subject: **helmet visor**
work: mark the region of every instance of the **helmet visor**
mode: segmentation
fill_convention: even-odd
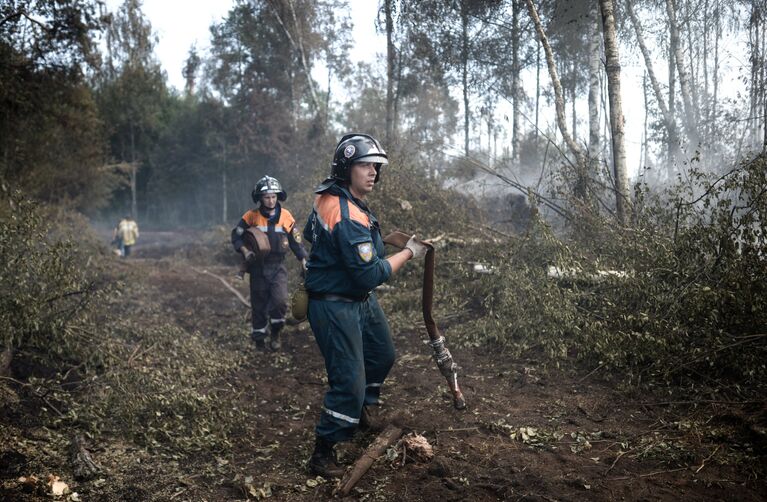
[[[354,159],[354,163],[368,162],[380,164],[388,164],[388,160],[386,156],[382,155],[376,153],[376,154],[367,155]]]

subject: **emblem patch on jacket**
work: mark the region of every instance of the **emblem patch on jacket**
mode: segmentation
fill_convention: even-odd
[[[373,257],[373,251],[372,242],[365,242],[357,245],[357,250],[359,255],[361,259],[365,262],[370,262]]]

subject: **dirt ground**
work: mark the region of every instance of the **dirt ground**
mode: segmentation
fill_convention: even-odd
[[[436,454],[430,462],[415,462],[394,447],[366,473],[348,499],[353,500],[561,500],[766,500],[764,424],[752,418],[765,416],[765,403],[698,402],[694,407],[676,397],[666,402],[658,395],[619,390],[598,372],[548,369],[535,360],[518,360],[485,348],[461,348],[450,343],[450,328],[444,331],[456,361],[461,365],[460,381],[469,406],[463,411],[454,410],[444,381],[430,357],[425,332],[417,330],[392,333],[399,356],[384,388],[385,403],[377,413],[380,423],[394,423],[425,436]],[[306,323],[287,327],[284,350],[278,353],[260,353],[250,346],[245,308],[215,278],[192,270],[187,263],[164,259],[187,243],[176,234],[144,233],[133,258],[123,265],[132,268],[145,284],[150,296],[185,333],[195,333],[217,341],[224,320],[241,319],[239,349],[247,353],[247,363],[236,368],[228,383],[258,410],[250,416],[250,430],[224,454],[198,454],[171,458],[153,455],[147,448],[124,442],[93,445],[92,454],[108,473],[105,480],[74,483],[81,500],[238,500],[266,498],[295,501],[330,499],[336,482],[310,476],[304,467],[313,446],[313,430],[326,384],[322,359]],[[25,464],[44,466],[45,461],[14,458],[11,443],[0,445],[0,500],[43,500],[51,497],[25,493],[16,478],[29,472]],[[41,442],[41,450],[63,446],[45,445],[46,432],[35,419],[28,420],[20,413],[3,413],[4,442],[21,436]],[[341,460],[352,463],[376,436],[369,432],[340,447]],[[213,263],[195,265],[232,280],[233,267]],[[397,294],[390,291],[379,295],[386,310],[386,295]],[[234,283],[247,296],[247,286]]]

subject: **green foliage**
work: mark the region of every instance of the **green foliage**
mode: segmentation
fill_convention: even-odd
[[[75,244],[70,235],[85,235],[82,231],[72,232],[73,228],[82,228],[64,222],[66,216],[46,211],[17,192],[10,193],[4,192],[0,204],[0,261],[4,264],[0,276],[0,322],[4,327],[1,342],[4,347],[39,354],[44,364],[56,368],[65,360],[83,361],[89,358],[91,351],[83,341],[78,330],[87,323],[94,303],[105,293],[98,274],[98,257],[93,255],[94,248],[86,248],[87,243]]]
[[[145,305],[125,297],[142,298],[131,275],[120,278],[113,258],[106,256],[95,238],[91,238],[81,217],[38,205],[18,193],[4,193],[0,202],[0,259],[4,265],[0,273],[0,324],[4,326],[0,349],[12,349],[18,378],[23,378],[34,396],[44,399],[45,408],[56,413],[47,416],[48,426],[62,426],[131,438],[149,448],[176,451],[197,451],[208,448],[219,449],[232,446],[228,439],[232,431],[244,432],[246,409],[237,402],[239,394],[231,389],[221,389],[222,379],[248,358],[240,346],[229,351],[212,347],[213,341],[194,333],[188,334],[169,321],[159,305]]]
[[[578,316],[575,293],[569,289],[560,287],[547,276],[548,266],[554,263],[572,263],[573,259],[566,245],[555,237],[543,222],[535,220],[531,229],[524,237],[505,245],[491,245],[476,255],[477,262],[491,266],[491,273],[471,276],[468,270],[465,297],[473,299],[474,307],[478,307],[483,314],[462,328],[468,341],[475,343],[490,343],[507,347],[513,354],[520,355],[530,349],[543,349],[546,355],[554,360],[566,358],[570,341],[576,333]]]
[[[87,210],[97,209],[105,204],[114,185],[114,178],[101,169],[104,158],[104,145],[100,122],[92,93],[83,74],[95,61],[92,36],[99,26],[95,16],[93,3],[78,0],[31,2],[5,2],[0,9],[0,83],[0,177],[37,199]]]
[[[173,323],[163,322],[164,315],[154,308],[145,308],[131,303],[127,305],[110,304],[112,309],[135,308],[112,325],[106,348],[112,354],[103,371],[87,376],[77,395],[61,392],[56,396],[67,404],[67,414],[62,420],[97,433],[109,433],[128,438],[153,450],[178,451],[217,451],[233,446],[228,437],[235,431],[245,433],[247,404],[237,402],[241,389],[234,389],[226,380],[227,375],[248,359],[241,349],[227,351],[197,333],[186,333]],[[153,320],[149,325],[137,321],[139,315],[145,320]],[[128,294],[141,293],[137,291],[124,291]]]
[[[473,250],[474,259],[492,268],[492,275],[473,274],[468,267],[452,272],[462,278],[451,282],[452,290],[444,290],[453,309],[462,308],[471,320],[460,325],[460,338],[467,343],[497,345],[518,354],[541,348],[553,363],[573,358],[620,371],[632,383],[670,383],[713,386],[738,385],[742,389],[756,389],[765,382],[767,341],[763,328],[767,323],[766,250],[767,182],[765,178],[766,158],[761,156],[740,165],[719,178],[691,170],[689,181],[670,187],[662,197],[639,191],[635,225],[624,228],[594,213],[582,212],[574,222],[568,237],[555,237],[546,226],[536,221],[522,238]]]

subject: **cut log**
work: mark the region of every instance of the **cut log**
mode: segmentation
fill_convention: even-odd
[[[388,425],[386,428],[364,452],[356,461],[351,470],[348,471],[340,481],[335,493],[341,496],[346,496],[377,459],[393,444],[397,441],[402,434],[402,429],[393,425]]]
[[[93,478],[101,473],[101,469],[92,459],[90,454],[85,447],[83,438],[79,435],[74,435],[70,444],[70,459],[75,478],[80,480]]]
[[[13,351],[11,347],[6,347],[0,354],[0,376],[9,377],[11,376],[11,364],[13,357]]]

